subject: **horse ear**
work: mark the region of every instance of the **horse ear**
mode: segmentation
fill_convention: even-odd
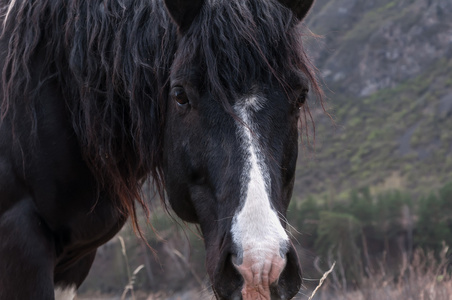
[[[195,18],[199,13],[204,3],[204,0],[164,0],[165,4],[168,11],[170,15],[174,21],[178,26],[180,32],[185,32],[190,26]]]
[[[291,9],[294,14],[300,21],[304,19],[307,14],[315,1],[316,0],[279,0],[280,3],[290,9]]]

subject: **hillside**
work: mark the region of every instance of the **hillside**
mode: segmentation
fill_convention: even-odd
[[[452,179],[452,21],[452,1],[413,0],[399,1],[382,0],[368,1],[346,0],[334,1],[318,0],[307,22],[307,27],[315,34],[322,37],[308,39],[309,48],[323,79],[329,110],[335,121],[335,125],[314,107],[314,118],[316,122],[316,151],[306,151],[302,148],[298,168],[295,198],[301,199],[308,194],[328,193],[336,195],[355,187],[368,186],[378,189],[401,187],[411,189],[414,194],[439,186]]]

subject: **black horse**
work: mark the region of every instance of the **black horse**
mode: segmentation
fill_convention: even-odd
[[[285,215],[292,193],[297,154],[299,124],[305,122],[309,112],[305,102],[309,87],[321,96],[314,72],[302,46],[300,23],[312,5],[312,0],[24,0],[1,0],[1,16],[0,64],[2,68],[0,142],[0,299],[54,299],[55,295],[71,299],[88,273],[98,247],[113,237],[130,217],[136,226],[136,207],[147,209],[140,192],[142,184],[149,177],[180,218],[186,221],[199,223],[205,240],[207,270],[217,299],[291,299],[301,286],[301,273],[296,253],[285,230]]]

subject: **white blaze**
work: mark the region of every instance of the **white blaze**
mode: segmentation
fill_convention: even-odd
[[[280,254],[280,247],[289,241],[288,235],[282,226],[277,214],[271,205],[269,193],[271,190],[271,180],[268,168],[265,163],[264,156],[261,152],[258,140],[259,133],[253,125],[251,120],[251,116],[259,111],[261,107],[260,102],[266,100],[255,96],[254,96],[239,102],[234,107],[240,118],[245,124],[238,123],[238,131],[243,143],[242,150],[247,155],[247,159],[241,180],[242,185],[241,190],[245,197],[241,202],[242,208],[234,217],[231,230],[234,243],[242,249],[244,256],[251,256],[252,260],[259,264],[270,257]]]

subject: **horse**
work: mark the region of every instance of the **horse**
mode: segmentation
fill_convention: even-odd
[[[150,181],[164,200],[183,221],[200,224],[206,250],[206,268],[216,299],[291,299],[297,294],[302,283],[301,269],[296,252],[287,232],[285,217],[293,189],[300,131],[309,118],[308,91],[321,94],[314,67],[303,47],[303,20],[313,4],[311,0],[1,0],[0,64],[2,68],[1,80],[0,167],[0,299],[74,299],[77,289],[85,279],[94,259],[97,248],[112,238],[130,217],[138,233],[137,208],[149,212],[141,191],[143,183]]]

